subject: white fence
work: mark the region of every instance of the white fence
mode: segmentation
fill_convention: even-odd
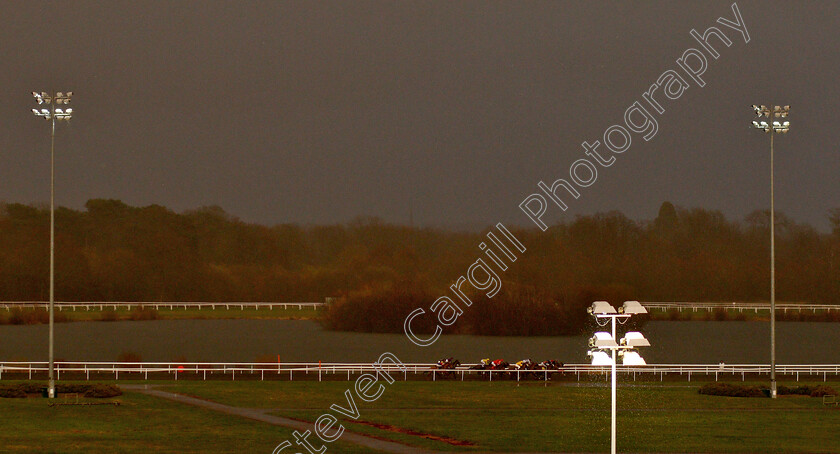
[[[59,310],[69,309],[74,311],[78,309],[83,309],[87,310],[96,309],[102,310],[108,308],[116,309],[149,308],[158,309],[162,308],[175,309],[213,309],[222,308],[226,309],[237,308],[241,310],[267,308],[271,310],[278,308],[286,309],[290,307],[299,309],[308,308],[318,309],[326,304],[321,302],[54,302],[55,307]],[[41,301],[36,302],[28,301],[0,301],[0,307],[9,310],[13,308],[48,308],[50,303]]]
[[[367,363],[214,363],[116,362],[55,362],[56,378],[60,380],[62,375],[67,379],[105,379],[148,380],[150,375],[155,379],[194,379],[223,378],[233,380],[238,378],[283,380],[306,379],[320,381],[326,379],[352,379],[355,374],[385,371],[396,377],[402,375],[403,380],[420,377],[434,381],[444,378],[462,380],[472,378],[481,378],[489,380],[510,379],[520,380],[557,378],[558,374],[570,380],[574,377],[577,381],[596,375],[608,376],[611,367],[582,364],[568,364],[557,370],[481,370],[469,369],[474,365],[466,364],[454,369],[432,369],[433,363],[414,363],[404,364],[404,368],[388,363],[377,367]],[[679,376],[691,381],[692,376],[719,379],[740,378],[743,382],[748,377],[770,374],[770,366],[766,364],[655,364],[643,366],[617,366],[618,372],[636,380],[655,380],[664,381],[665,377]],[[840,364],[820,365],[776,365],[776,372],[780,379],[794,379],[798,381],[802,377],[827,381],[828,377],[840,378]],[[48,373],[48,362],[0,362],[0,380],[42,377]]]
[[[694,311],[701,310],[711,311],[715,309],[729,309],[741,311],[747,310],[760,311],[770,311],[770,303],[734,302],[730,303],[720,302],[640,302],[645,308],[663,310],[676,309],[681,311],[690,309]],[[825,311],[840,310],[840,305],[801,303],[776,303],[776,310],[786,312],[789,310],[794,311],[798,311],[809,310],[813,312],[825,310]]]

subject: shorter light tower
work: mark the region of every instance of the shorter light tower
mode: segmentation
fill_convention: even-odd
[[[617,343],[616,319],[623,325],[632,315],[648,313],[646,309],[637,301],[627,301],[617,310],[606,301],[595,301],[588,309],[588,313],[594,316],[599,326],[604,326],[611,322],[612,332],[597,332],[589,341],[590,350],[588,354],[592,359],[592,365],[611,365],[611,454],[616,454],[616,425],[617,409],[616,400],[617,378],[616,362],[617,356],[621,354],[624,365],[644,365],[646,361],[636,352],[631,350],[639,347],[650,346],[649,341],[639,332],[627,332],[624,337]],[[607,351],[611,352],[611,356],[607,356]]]

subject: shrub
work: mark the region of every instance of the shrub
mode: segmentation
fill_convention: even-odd
[[[150,308],[136,308],[131,311],[129,316],[130,320],[134,321],[149,320],[157,320],[159,317],[158,311],[154,309]]]
[[[92,385],[88,385],[88,389],[83,393],[84,397],[89,398],[108,398],[115,397],[119,396],[123,394],[119,387],[114,385],[106,384],[94,384]]]
[[[734,385],[723,383],[709,383],[700,388],[699,393],[703,394],[736,397],[764,397],[769,390],[755,386],[738,385]],[[825,395],[837,395],[837,392],[829,386],[823,385],[801,385],[794,387],[790,387],[783,385],[777,387],[777,395],[803,395],[813,397],[821,397]]]
[[[49,322],[49,315],[47,311],[43,309],[29,309],[13,308],[10,313],[9,318],[9,323],[13,325],[25,325],[47,323]]]
[[[712,316],[713,320],[718,321],[725,321],[729,319],[728,314],[726,309],[720,308],[715,308],[712,313]]]
[[[40,394],[42,389],[45,385],[38,383],[25,383],[17,385],[24,393],[29,394]]]
[[[76,394],[74,393],[82,394],[87,391],[87,389],[92,385],[86,384],[56,384],[56,392],[64,394]]]
[[[435,296],[425,288],[416,284],[404,282],[395,284],[388,288],[367,289],[353,293],[330,304],[322,314],[320,320],[325,327],[332,330],[372,332],[402,332],[405,316],[418,307],[428,309],[429,305],[435,300]],[[432,316],[418,317],[413,326],[415,333],[429,333],[434,332],[434,313]]]
[[[777,394],[780,395],[788,395],[793,394],[790,388],[784,385],[778,385],[777,388]]]
[[[100,318],[101,321],[117,321],[119,318],[116,311],[115,310],[111,308],[107,308],[102,311]]]
[[[119,396],[123,394],[120,388],[114,385],[106,384],[56,384],[56,394],[80,394],[88,398],[109,398]],[[26,398],[28,394],[40,394],[44,385],[40,383],[24,383],[12,385],[0,385],[0,398]]]
[[[834,389],[829,386],[823,385],[818,385],[813,389],[809,395],[812,397],[822,397],[826,395],[837,395],[837,393]]]
[[[705,384],[699,390],[700,395],[701,394],[734,397],[765,397],[764,391],[759,386],[737,385],[733,385],[725,383],[716,383],[718,382]]]
[[[108,384],[58,384],[55,391],[59,394],[80,394],[88,398],[108,398],[122,395],[122,391],[117,386]]]
[[[804,395],[812,397],[821,397],[825,395],[837,395],[837,393],[832,387],[824,385],[801,385],[794,388],[787,389],[787,394],[800,395]],[[780,390],[778,394],[781,394]]]
[[[16,385],[0,385],[0,398],[23,398],[28,397],[26,393],[20,386]]]
[[[49,310],[41,308],[13,308],[0,319],[0,324],[24,325],[43,324],[49,323]],[[69,320],[68,316],[59,310],[54,310],[54,321],[58,324]]]

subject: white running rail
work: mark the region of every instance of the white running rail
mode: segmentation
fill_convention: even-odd
[[[55,307],[59,310],[70,309],[74,311],[78,309],[90,310],[95,309],[103,310],[108,308],[113,309],[151,308],[156,309],[207,309],[258,309],[267,308],[271,310],[278,308],[286,309],[290,307],[299,309],[308,308],[318,309],[324,306],[324,302],[55,302]],[[48,308],[49,303],[41,301],[0,301],[0,307],[9,310],[13,308]]]
[[[140,380],[155,379],[204,379],[230,375],[231,381],[242,375],[253,378],[258,374],[260,379],[314,379],[316,374],[319,381],[333,375],[340,379],[353,379],[356,374],[386,371],[397,376],[402,375],[404,380],[419,376],[433,380],[446,377],[460,379],[478,376],[491,380],[500,379],[550,378],[552,374],[561,373],[568,377],[575,376],[577,380],[594,375],[609,375],[610,367],[582,364],[566,364],[558,370],[481,370],[469,369],[475,364],[464,364],[455,369],[432,369],[433,363],[406,363],[404,368],[390,364],[375,367],[368,363],[240,363],[150,362],[69,362],[63,361],[54,363],[58,380],[63,375],[68,379],[119,379]],[[727,379],[740,378],[743,382],[747,377],[770,374],[769,364],[652,364],[644,366],[618,366],[618,373],[632,375],[634,379],[663,380],[669,376],[683,376],[690,382],[692,375]],[[799,380],[801,376],[826,380],[840,378],[840,364],[805,364],[801,365],[776,365],[777,374]],[[0,362],[0,379],[38,378],[48,372],[48,362],[11,362]]]

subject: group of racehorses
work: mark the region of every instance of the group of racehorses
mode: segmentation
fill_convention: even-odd
[[[535,363],[530,359],[524,359],[513,364],[511,364],[502,359],[491,360],[490,358],[485,358],[475,365],[469,367],[469,370],[492,371],[500,371],[499,374],[488,373],[488,375],[496,375],[497,377],[520,378],[550,378],[545,372],[541,374],[537,371],[560,371],[565,364],[556,360],[546,360],[539,363]],[[455,371],[461,364],[459,360],[450,357],[438,361],[431,368],[437,370],[441,370],[441,372],[435,372],[435,375],[444,378],[455,378]]]

